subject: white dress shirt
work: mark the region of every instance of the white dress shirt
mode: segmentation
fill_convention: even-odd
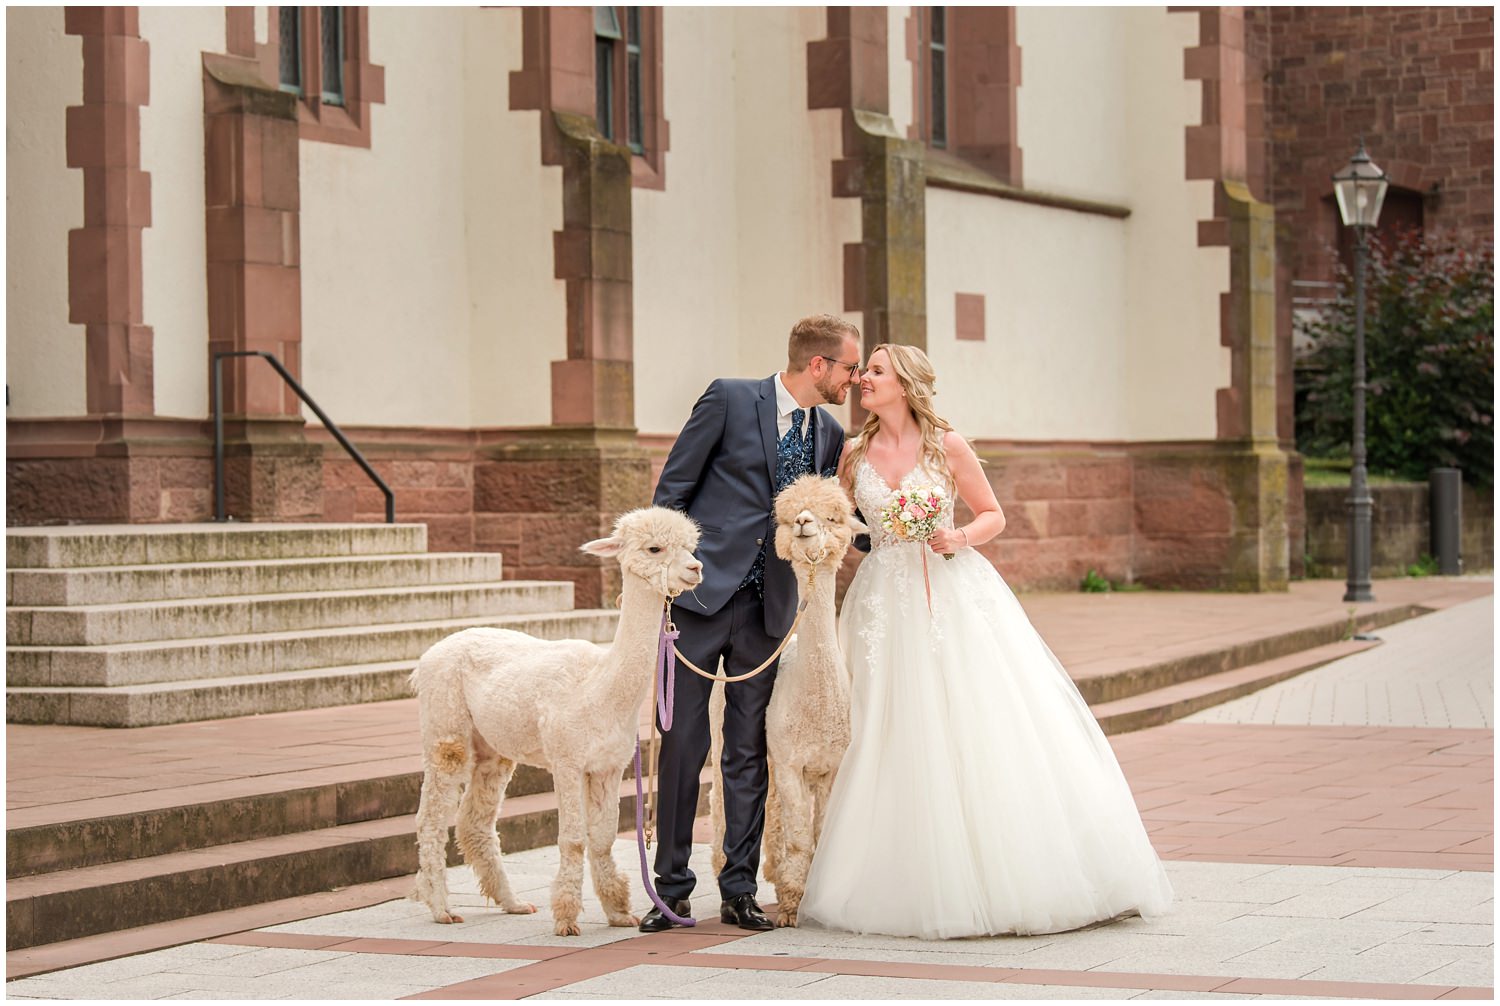
[[[785,386],[779,371],[775,376],[775,382],[778,412],[777,417],[777,427],[778,441],[786,436],[792,425],[792,412],[801,407]],[[812,408],[807,408],[802,430],[804,437],[808,435],[812,418]]]

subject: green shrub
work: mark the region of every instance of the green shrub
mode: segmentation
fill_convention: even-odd
[[[1084,592],[1109,592],[1111,588],[1110,582],[1095,570],[1090,568],[1080,583],[1080,589]]]
[[[1434,466],[1458,467],[1469,485],[1493,486],[1493,404],[1494,394],[1493,252],[1489,246],[1477,253],[1411,232],[1386,241],[1372,239],[1366,272],[1367,462],[1371,470],[1422,482]],[[1297,449],[1310,457],[1348,457],[1351,448],[1354,303],[1352,272],[1339,267],[1340,298],[1308,329],[1314,348],[1297,364]]]
[[[1422,577],[1436,575],[1440,568],[1436,558],[1424,553],[1417,562],[1409,565],[1406,570],[1407,577]]]

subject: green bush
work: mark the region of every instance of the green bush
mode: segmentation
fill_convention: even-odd
[[[1109,592],[1111,588],[1110,581],[1095,570],[1090,568],[1079,585],[1082,592]]]
[[[1489,246],[1477,253],[1411,232],[1386,241],[1372,239],[1366,272],[1367,464],[1371,470],[1423,482],[1432,467],[1458,467],[1468,485],[1493,486],[1493,404],[1494,394],[1493,251]],[[1348,457],[1351,449],[1354,298],[1352,273],[1339,267],[1340,297],[1309,331],[1314,347],[1298,364],[1296,432],[1299,451],[1311,457]]]
[[[1436,575],[1440,569],[1437,559],[1430,555],[1424,553],[1416,563],[1408,565],[1405,573],[1410,577],[1422,577]]]

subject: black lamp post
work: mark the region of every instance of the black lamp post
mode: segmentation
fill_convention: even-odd
[[[1373,503],[1368,486],[1365,439],[1365,404],[1366,380],[1364,321],[1365,313],[1364,277],[1367,252],[1367,231],[1377,223],[1388,186],[1386,174],[1372,162],[1362,143],[1344,170],[1332,176],[1342,223],[1355,229],[1355,352],[1353,386],[1352,470],[1348,506],[1350,516],[1347,579],[1344,602],[1374,600],[1371,586],[1371,515]]]

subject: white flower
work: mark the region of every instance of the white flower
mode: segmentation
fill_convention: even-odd
[[[900,519],[905,522],[910,522],[914,520],[913,515],[908,512],[904,512],[900,514]]]

